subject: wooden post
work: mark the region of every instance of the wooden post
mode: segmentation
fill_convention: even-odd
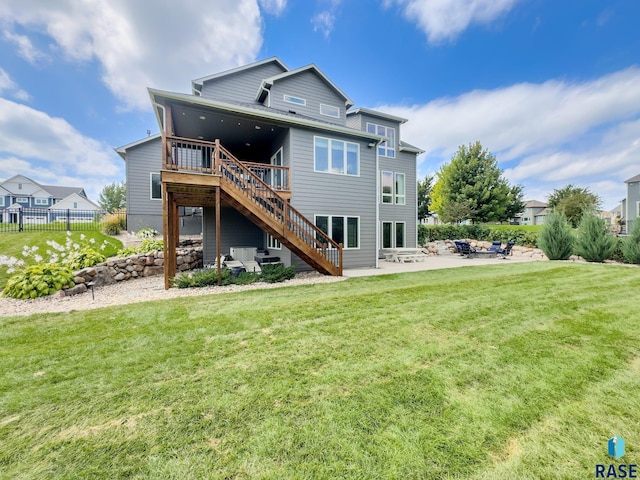
[[[216,171],[220,171],[219,167],[221,163],[220,141],[219,139],[215,139],[215,148],[213,164],[213,172],[215,175]]]
[[[162,181],[161,188],[162,186],[163,209],[163,245],[164,267],[164,279],[165,289],[170,289],[170,280],[167,259],[169,256],[169,238],[170,234],[169,227],[170,223],[169,218],[168,196],[167,192],[166,183]]]
[[[338,272],[339,276],[342,276],[343,272],[343,245],[341,242],[339,245],[339,270]]]
[[[178,209],[172,192],[166,192],[167,225],[164,230],[165,242],[165,246],[164,250],[165,254],[164,262],[165,266],[165,289],[169,289],[171,285],[170,280],[176,276],[176,252],[177,240],[179,232],[178,219]]]
[[[216,233],[216,258],[217,268],[218,282],[218,286],[220,286],[222,281],[221,274],[221,250],[220,209],[220,188],[218,185],[215,189],[215,199]],[[216,145],[218,142],[216,139]]]

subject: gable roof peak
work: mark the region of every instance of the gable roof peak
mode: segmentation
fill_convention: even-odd
[[[202,77],[192,80],[192,90],[194,94],[201,91],[204,83],[211,80],[233,74],[267,64],[273,63],[280,67],[285,72],[289,70],[287,66],[277,57],[273,56],[268,58],[245,65],[240,66]]]

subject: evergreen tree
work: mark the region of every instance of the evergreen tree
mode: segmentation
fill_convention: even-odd
[[[424,181],[418,181],[417,189],[418,203],[418,220],[420,221],[425,219],[431,215],[430,209],[431,199],[431,195],[433,184],[434,176],[426,175]]]
[[[566,260],[571,256],[573,249],[574,236],[571,227],[563,213],[551,212],[547,217],[544,225],[538,237],[538,245],[550,260]]]
[[[636,220],[632,228],[628,237],[623,241],[622,246],[622,250],[625,261],[629,263],[636,264],[640,264],[640,220]]]
[[[604,220],[599,218],[593,214],[588,213],[583,216],[578,228],[578,232],[576,242],[576,254],[582,257],[587,261],[592,262],[602,262],[610,258],[616,247],[616,240],[610,231],[606,226]]]

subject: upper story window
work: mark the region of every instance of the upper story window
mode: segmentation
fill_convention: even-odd
[[[150,198],[153,199],[161,199],[162,197],[161,178],[160,173],[150,173],[150,193],[151,191]]]
[[[73,202],[73,208],[76,209],[78,208],[78,204],[77,202]]]
[[[2,196],[0,196],[0,206],[4,206],[4,197]]]
[[[355,143],[321,137],[314,137],[314,171],[346,175],[359,176],[359,144]]]
[[[46,198],[35,198],[35,204],[38,205],[48,205],[48,199]]]
[[[303,106],[306,106],[306,100],[301,98],[285,94],[284,93],[283,98],[285,102]]]
[[[336,118],[340,118],[340,108],[335,106],[323,104],[320,104],[320,114],[331,117]]]
[[[396,172],[382,171],[381,174],[381,189],[382,203],[388,204],[405,205],[406,203],[406,193],[405,174]]]
[[[367,123],[367,132],[372,133],[376,135],[389,138],[385,141],[379,145],[378,150],[379,155],[388,157],[395,158],[395,148],[396,140],[395,142],[396,132],[394,128],[376,124],[371,123]]]
[[[18,197],[17,199],[16,197],[16,202],[19,203],[27,204],[29,203],[29,199],[26,197]]]
[[[22,190],[23,186],[23,184],[21,183],[18,184],[18,189],[21,190]]]

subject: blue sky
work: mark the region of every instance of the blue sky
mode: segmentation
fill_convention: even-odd
[[[526,199],[544,200],[553,190],[569,183],[587,187],[602,197],[604,209],[612,209],[625,195],[624,180],[640,172],[640,2],[633,0],[238,0],[140,2],[136,0],[4,0],[0,6],[0,180],[22,173],[42,183],[84,187],[94,201],[105,185],[124,179],[124,163],[112,149],[159,131],[150,107],[147,87],[190,93],[190,80],[276,55],[291,69],[314,63],[360,106],[378,109],[410,119],[401,132],[403,139],[427,151],[418,159],[418,175],[432,174],[451,158],[459,145],[478,140],[495,155],[509,182],[524,185]]]

